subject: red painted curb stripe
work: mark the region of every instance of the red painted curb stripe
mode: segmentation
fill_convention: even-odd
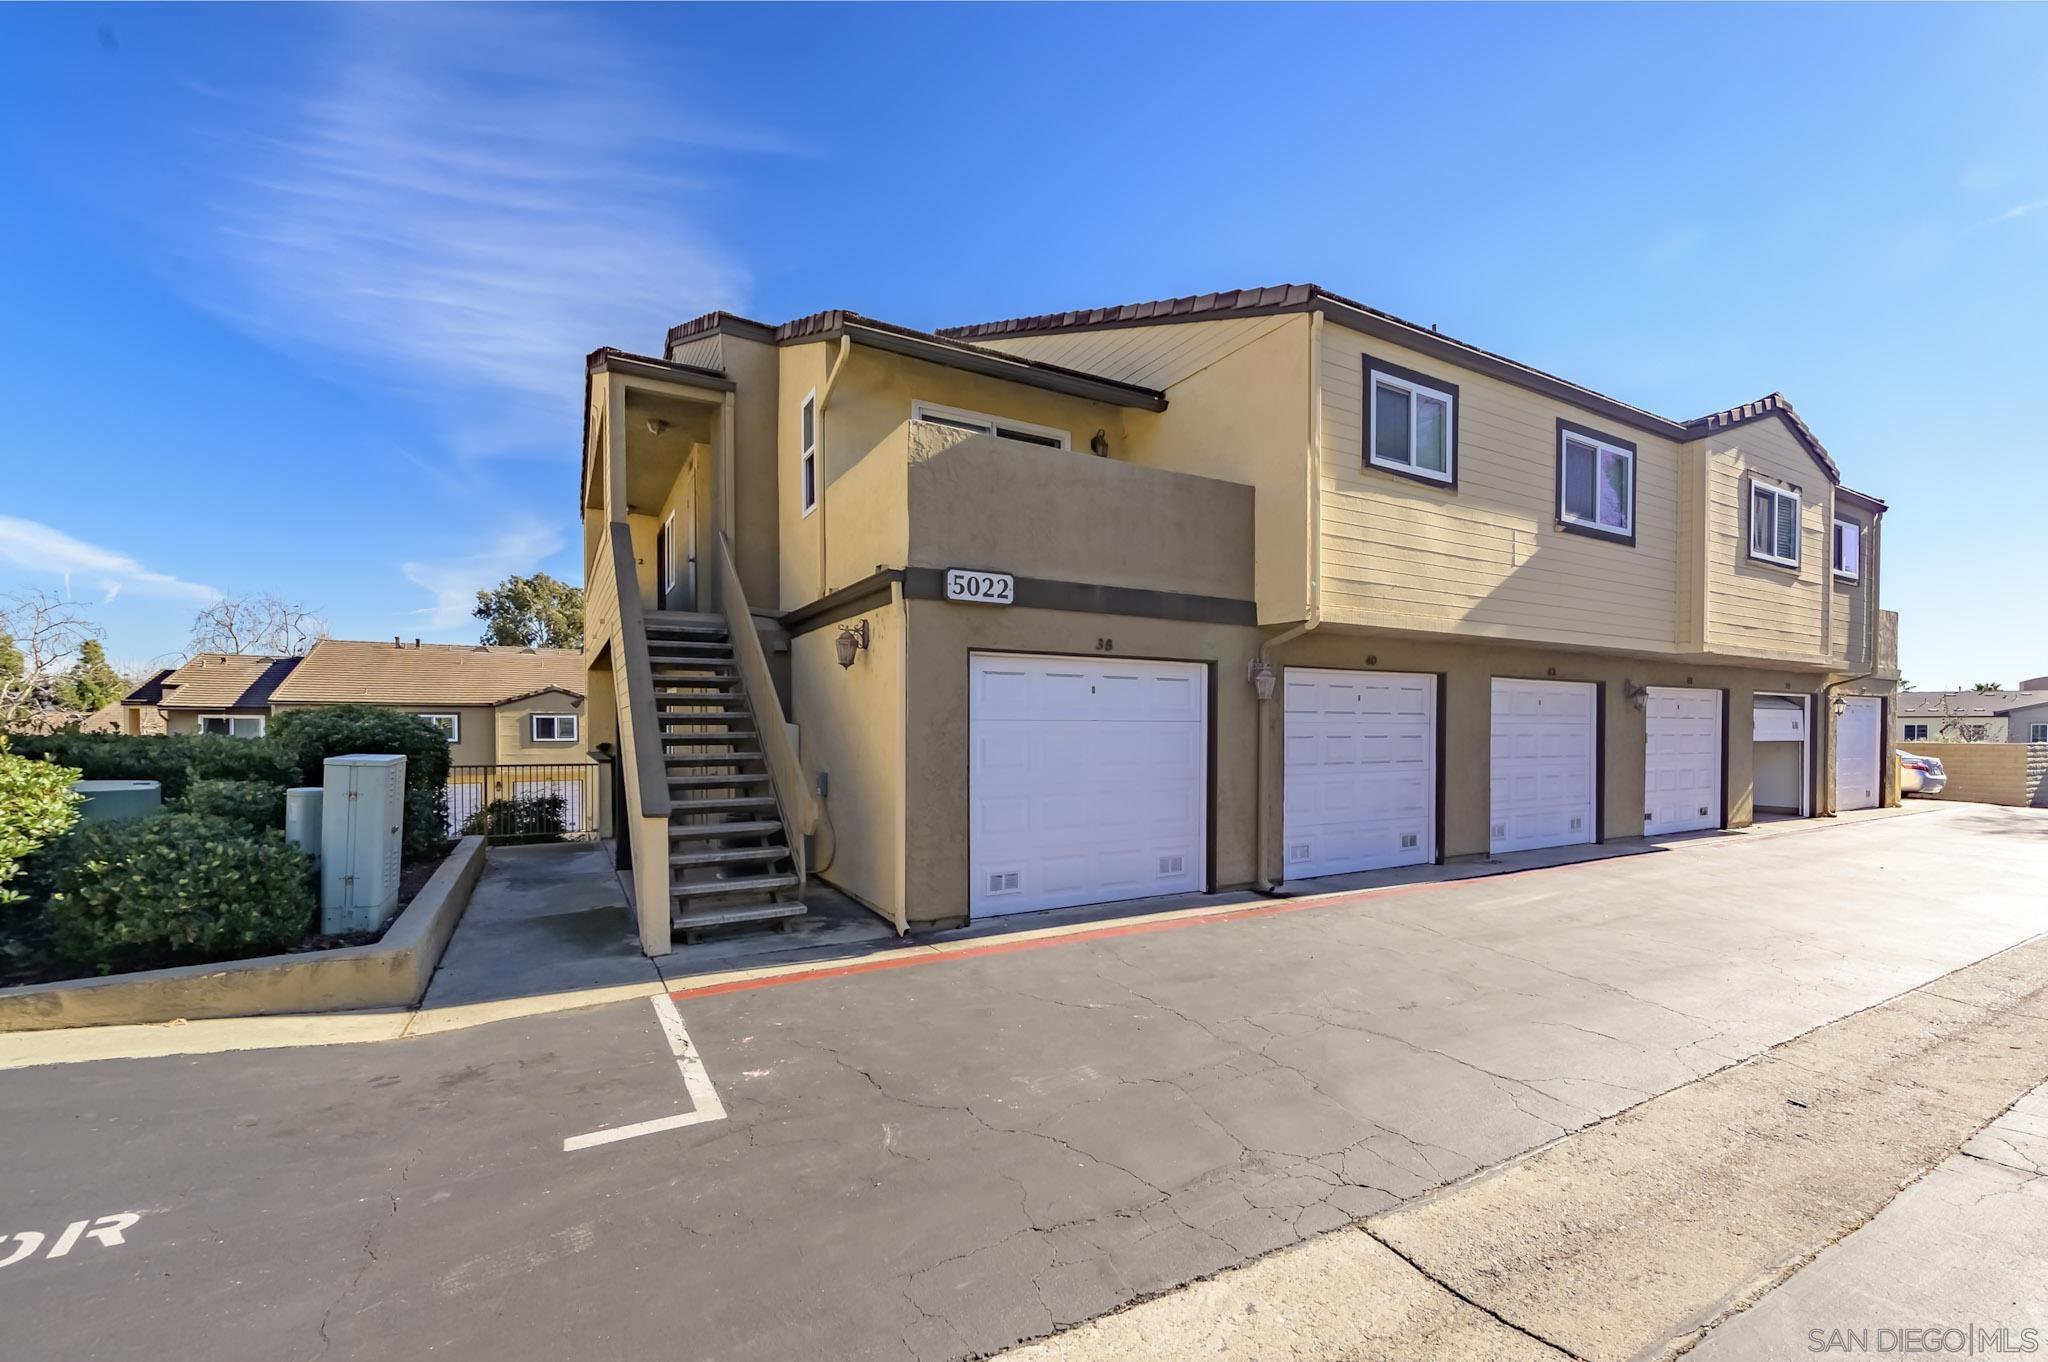
[[[750,979],[736,980],[672,990],[669,997],[679,1001],[905,968],[1204,925],[1228,923],[1434,889],[1450,888],[1500,876],[1482,876],[1469,879],[1388,886],[1338,895],[1257,904],[1214,914],[1108,925],[1084,931],[1017,941],[997,941],[945,951],[915,949],[880,958]]]

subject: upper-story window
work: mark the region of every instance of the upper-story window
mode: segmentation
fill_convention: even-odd
[[[1800,565],[1801,498],[1797,491],[1752,479],[1749,496],[1749,556],[1753,559],[1796,568]]]
[[[1065,450],[1071,448],[1070,434],[1066,431],[920,401],[913,403],[912,420]]]
[[[423,713],[416,716],[442,732],[450,744],[458,743],[460,735],[460,715],[455,713]]]
[[[1369,465],[1408,476],[1449,485],[1456,484],[1457,385],[1366,357],[1364,361],[1369,395],[1365,446]]]
[[[1854,521],[1839,518],[1833,521],[1833,571],[1836,576],[1852,581],[1860,579],[1862,526]]]
[[[1634,542],[1635,472],[1637,449],[1633,443],[1560,419],[1558,423],[1557,517],[1561,528]]]
[[[530,732],[532,742],[573,742],[577,740],[579,731],[578,716],[571,714],[532,714],[530,718],[531,727]]]
[[[807,515],[815,509],[818,499],[817,444],[817,399],[815,389],[803,399],[800,416],[801,435],[800,482],[803,514]]]

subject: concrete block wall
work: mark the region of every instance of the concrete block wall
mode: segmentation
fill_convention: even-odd
[[[1940,758],[1947,776],[1947,784],[1939,799],[2017,806],[2048,807],[2048,744],[2000,743],[1946,743],[1928,752]]]

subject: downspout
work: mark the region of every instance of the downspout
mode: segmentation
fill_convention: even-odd
[[[1321,481],[1322,429],[1321,364],[1325,314],[1319,310],[1310,313],[1307,468],[1307,527],[1309,590],[1304,621],[1260,643],[1255,670],[1271,670],[1271,651],[1310,632],[1321,623]],[[1279,883],[1267,872],[1274,784],[1269,780],[1267,763],[1269,714],[1262,702],[1256,732],[1257,787],[1256,832],[1256,888],[1262,893],[1273,893]]]
[[[819,527],[818,598],[829,594],[828,563],[828,527],[829,513],[826,504],[826,466],[825,413],[834,388],[850,357],[851,339],[849,335],[841,335],[837,358],[830,368],[824,383],[819,390],[816,414],[816,469]]]

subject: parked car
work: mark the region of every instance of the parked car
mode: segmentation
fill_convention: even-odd
[[[1939,758],[1913,754],[1900,750],[1896,754],[1900,763],[1900,794],[1916,794],[1933,795],[1941,793],[1946,783],[1945,771]]]

